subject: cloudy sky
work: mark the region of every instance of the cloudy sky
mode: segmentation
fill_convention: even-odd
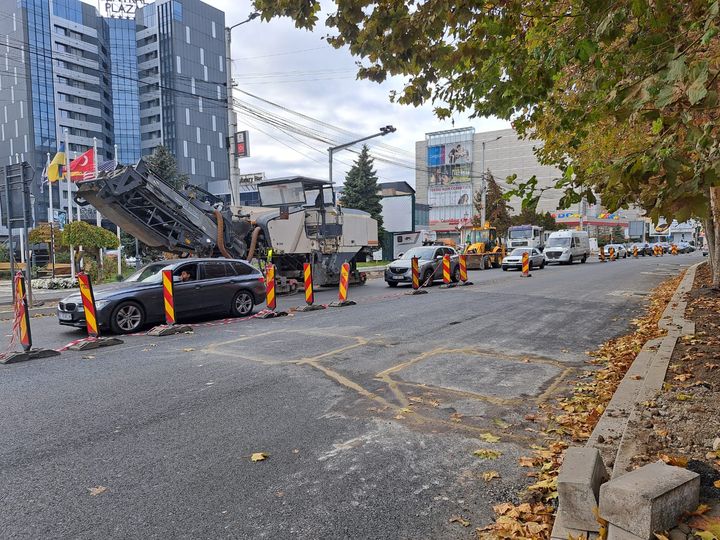
[[[383,84],[356,80],[355,60],[346,49],[335,50],[322,39],[329,32],[322,22],[333,4],[326,3],[317,28],[312,32],[296,29],[290,19],[273,19],[269,24],[256,19],[233,29],[233,74],[239,89],[333,127],[337,130],[293,114],[237,91],[234,96],[255,111],[258,107],[273,117],[279,116],[330,136],[338,144],[377,132],[379,127],[390,124],[398,128],[395,133],[369,142],[369,146],[391,163],[376,160],[376,167],[380,181],[406,181],[415,184],[414,157],[415,141],[424,139],[424,133],[452,128],[450,121],[440,121],[434,117],[431,105],[417,108],[392,104],[388,97],[390,90],[403,88],[400,80],[390,80]],[[242,173],[265,172],[268,177],[296,174],[327,178],[327,144],[282,131],[247,114],[241,114],[238,120],[238,128],[250,130],[251,157],[241,160],[240,165]],[[249,0],[204,0],[226,13],[226,24],[231,25],[246,19],[253,10]],[[472,126],[479,132],[510,127],[506,122],[494,118],[469,120],[466,116],[455,116],[455,127]],[[356,154],[344,151],[335,154],[333,175],[336,183],[341,183]]]

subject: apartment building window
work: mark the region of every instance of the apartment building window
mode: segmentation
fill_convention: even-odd
[[[189,26],[186,26],[185,29],[185,39],[187,44],[189,44],[191,43],[190,38],[190,30]]]
[[[188,145],[186,140],[184,140],[183,143],[183,154],[186,159],[188,156]]]
[[[203,65],[205,65],[205,56],[204,52],[205,52],[203,48],[201,48],[199,49],[200,55],[200,63]]]
[[[210,165],[211,177],[215,178],[215,166],[213,161],[210,161]]]
[[[214,38],[218,37],[216,35],[216,25],[215,21],[211,21],[211,29],[212,37]]]
[[[182,73],[181,72],[181,58],[180,56],[176,56],[176,69],[178,74]]]
[[[210,145],[206,145],[206,152],[207,160],[210,161],[211,161],[212,157],[211,149]]]
[[[189,108],[186,108],[185,111],[186,125],[190,126],[190,112]]]
[[[201,142],[201,134],[200,127],[196,127],[196,140],[199,145]]]
[[[200,97],[198,99],[198,104],[199,112],[203,113],[203,99],[204,98]]]
[[[212,115],[212,129],[213,131],[217,131],[216,118],[216,116],[214,115]]]
[[[191,158],[191,174],[196,174],[195,159],[196,158]]]
[[[218,56],[219,62],[219,68],[220,72],[223,72],[224,70],[225,58],[221,55]]]

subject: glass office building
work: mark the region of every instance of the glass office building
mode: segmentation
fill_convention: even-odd
[[[120,164],[133,164],[162,143],[178,157],[179,168],[190,175],[192,182],[203,187],[228,181],[229,172],[226,134],[224,13],[198,0],[161,0],[138,9],[135,19],[105,18],[93,5],[76,0],[19,0],[5,3],[7,15],[0,19],[0,74],[0,164],[28,161],[37,172],[33,188],[36,221],[47,220],[48,186],[42,186],[40,179],[49,155],[54,155],[67,133],[70,159],[97,145],[99,162],[114,157],[116,145]],[[54,195],[55,207],[68,204],[55,185]]]

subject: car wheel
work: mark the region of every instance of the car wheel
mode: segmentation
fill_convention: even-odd
[[[452,274],[451,281],[452,279],[452,282],[456,283],[460,281],[460,271],[459,266],[456,266]]]
[[[534,269],[534,265],[533,265],[532,261],[530,261],[528,267],[530,272],[531,271]]]
[[[545,264],[546,264],[544,260],[541,263],[539,268],[542,270],[543,268],[544,270]]]
[[[586,263],[587,259],[587,254],[584,254],[581,260],[582,265],[583,264]]]
[[[398,283],[396,282],[387,282],[387,285],[392,288],[397,287]]]
[[[132,333],[140,329],[145,323],[145,313],[140,305],[131,301],[123,301],[116,306],[111,315],[110,320],[110,326],[113,333],[120,334],[127,334]]]
[[[232,301],[231,308],[231,315],[236,317],[249,315],[253,310],[255,304],[253,296],[250,292],[243,290],[237,292]]]
[[[508,269],[508,267],[504,265],[503,264],[502,269],[503,271],[507,271]]]
[[[431,269],[427,269],[423,274],[423,275],[420,286],[432,286],[433,284],[433,279],[432,277],[434,273]]]

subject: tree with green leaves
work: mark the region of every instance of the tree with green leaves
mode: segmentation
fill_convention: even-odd
[[[519,134],[543,141],[536,152],[541,163],[559,167],[564,174],[554,187],[563,191],[564,208],[585,198],[592,204],[598,194],[610,212],[636,204],[651,217],[684,220],[692,216],[702,217],[715,238],[720,237],[720,38],[720,5],[717,0],[690,0],[682,2],[659,0],[524,0],[491,4],[465,0],[452,2],[428,2],[336,0],[336,9],[324,19],[333,33],[327,41],[364,60],[357,75],[380,83],[390,76],[403,76],[403,88],[391,94],[391,99],[416,106],[432,100],[441,119],[465,110],[478,117],[493,115],[512,121]],[[300,28],[313,28],[321,10],[319,0],[254,0],[254,4],[266,20],[276,16],[290,16]],[[720,288],[720,249],[710,252],[714,287]],[[531,198],[538,179],[532,178],[516,186],[516,193]]]
[[[182,189],[189,183],[189,176],[178,169],[177,161],[175,157],[167,147],[160,145],[154,149],[152,154],[144,159],[150,169],[158,178],[176,189]]]
[[[361,152],[346,176],[343,193],[340,202],[342,206],[362,210],[369,213],[373,219],[377,220],[380,239],[383,224],[381,198],[379,193],[378,178],[374,166],[374,160],[370,155],[368,145],[363,145]]]
[[[494,177],[492,173],[488,170],[485,174],[486,192],[486,220],[490,222],[490,225],[496,228],[498,236],[504,237],[512,221],[510,213],[513,209],[505,198],[501,189]],[[482,194],[479,190],[474,197],[474,205],[476,213],[473,217],[473,225],[478,226],[484,226],[481,222],[482,206]]]
[[[65,246],[74,246],[77,250],[77,246],[82,246],[84,251],[92,256],[95,260],[97,268],[101,268],[100,259],[100,249],[113,249],[117,248],[119,244],[117,236],[111,232],[103,228],[92,225],[83,221],[77,221],[66,224],[62,233],[62,244]]]

